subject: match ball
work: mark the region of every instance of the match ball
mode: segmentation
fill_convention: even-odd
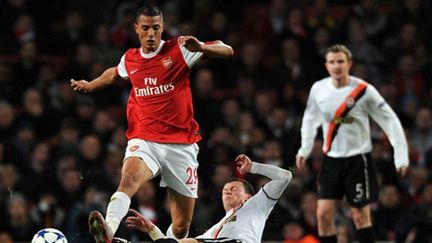
[[[64,234],[60,231],[56,229],[52,228],[46,228],[37,232],[34,236],[31,242],[32,243],[68,243],[68,242]]]

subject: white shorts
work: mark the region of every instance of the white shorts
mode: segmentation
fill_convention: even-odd
[[[196,143],[192,144],[171,144],[159,143],[138,139],[130,139],[128,143],[125,154],[124,160],[130,157],[140,157],[153,173],[153,178],[160,174],[161,176],[160,187],[169,187],[181,194],[188,197],[197,198],[198,184],[198,176],[197,171],[199,164],[197,160],[197,156],[199,151],[199,147]]]

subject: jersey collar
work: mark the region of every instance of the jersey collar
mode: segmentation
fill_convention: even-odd
[[[140,52],[142,57],[146,59],[147,59],[151,58],[155,56],[159,53],[163,46],[165,42],[166,41],[162,40],[161,39],[159,47],[153,52],[147,54],[142,51],[142,48],[140,48]]]

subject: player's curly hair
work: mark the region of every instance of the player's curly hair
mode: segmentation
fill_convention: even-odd
[[[146,4],[137,10],[136,19],[138,19],[141,15],[154,17],[155,16],[160,16],[162,20],[163,19],[163,15],[161,9],[158,7],[152,4]]]
[[[247,181],[243,179],[235,177],[231,178],[230,178],[224,183],[226,184],[232,182],[237,181],[241,182],[245,190],[245,192],[251,195],[254,195],[255,193],[255,188]]]

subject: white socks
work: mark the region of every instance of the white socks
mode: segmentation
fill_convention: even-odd
[[[108,225],[111,229],[113,234],[114,235],[118,228],[122,219],[125,217],[128,212],[131,201],[131,200],[128,196],[128,195],[123,192],[117,191],[112,196],[108,205],[106,216],[106,221]]]
[[[175,236],[172,230],[172,223],[167,230],[166,234],[167,238],[173,238],[171,239],[181,240]],[[189,231],[188,233],[187,231],[187,234],[182,238],[181,239],[187,238],[188,236]]]

